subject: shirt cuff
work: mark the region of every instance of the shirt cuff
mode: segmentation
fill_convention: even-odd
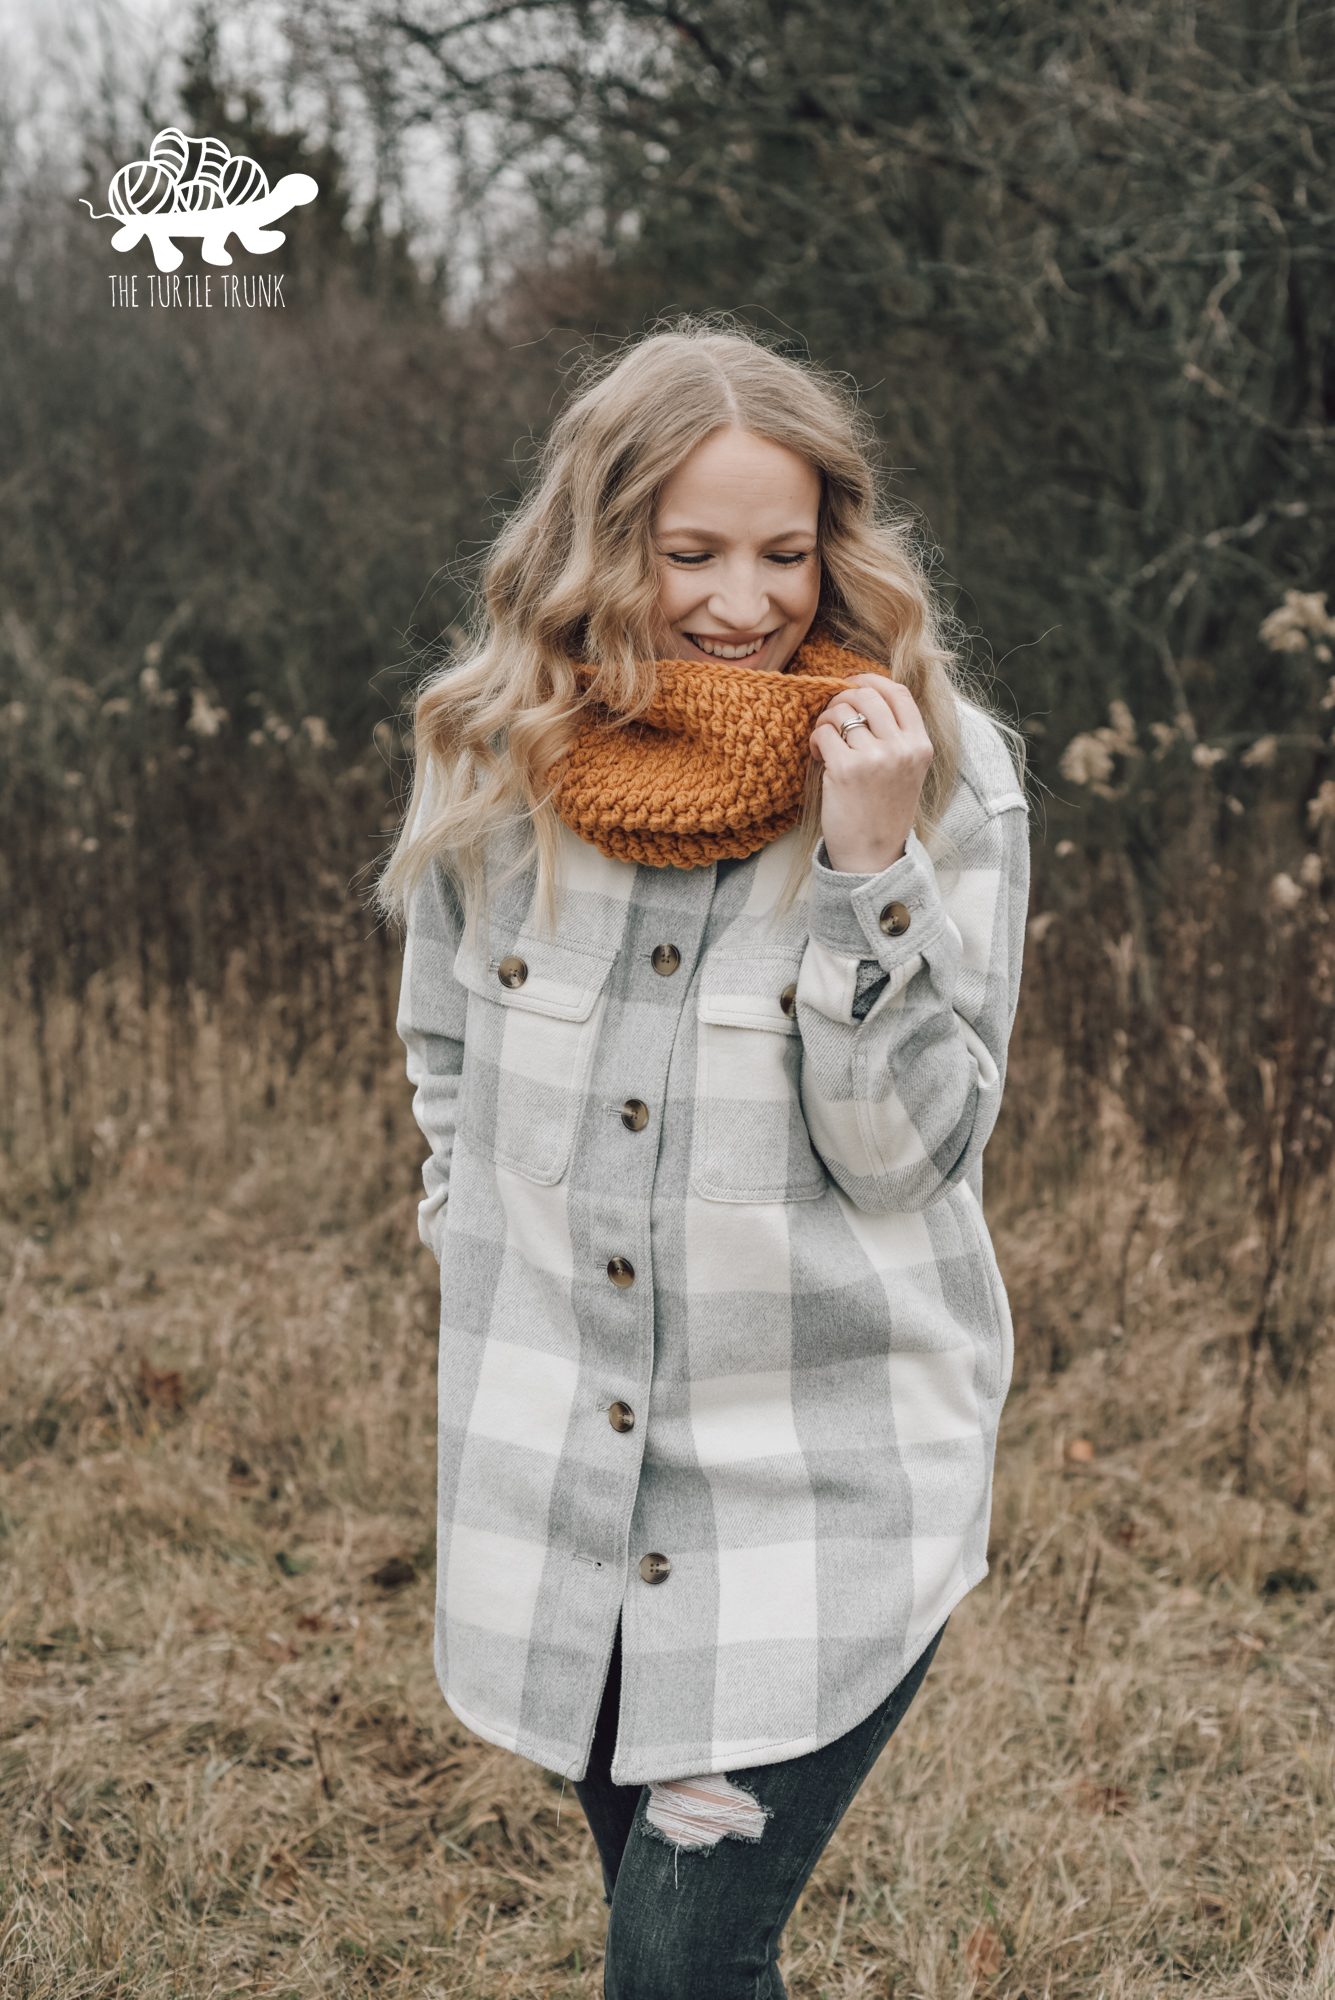
[[[860,960],[873,959],[891,973],[929,947],[943,929],[944,913],[933,863],[915,833],[909,833],[904,856],[876,875],[843,873],[830,867],[823,842],[814,857],[809,918],[811,936],[833,952]]]

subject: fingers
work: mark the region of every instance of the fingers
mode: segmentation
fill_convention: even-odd
[[[909,707],[901,714],[874,685],[867,684],[833,698],[817,719],[814,728],[830,722],[837,729],[860,715],[865,718],[870,733],[883,741],[893,740],[899,731],[921,720],[911,697],[906,697]]]
[[[916,702],[908,689],[884,675],[862,674],[855,677],[850,685],[857,689],[856,696],[844,696],[839,699],[855,699],[857,705],[873,724],[875,716],[890,717],[902,730],[922,726],[921,715]]]
[[[836,768],[841,758],[856,754],[850,752],[835,723],[827,719],[815,724],[809,739],[811,754],[828,768]]]
[[[832,697],[813,725],[817,727],[826,722],[832,722],[836,728],[860,713],[872,724],[874,704],[870,697],[864,701],[861,689]],[[882,719],[881,727],[886,726]]]
[[[848,688],[832,699],[814,722],[809,740],[813,755],[831,771],[850,770],[859,757],[866,763],[871,749],[874,762],[889,755],[892,761],[932,762],[932,746],[918,706],[907,689],[881,675],[865,674],[852,677]],[[857,717],[865,718],[865,728],[842,730]]]
[[[902,857],[918,810],[923,784],[934,757],[932,745],[917,705],[908,691],[882,675],[859,674],[830,699],[810,733],[811,754],[824,766],[822,785],[822,830],[831,867],[849,873],[876,874]],[[839,734],[856,715],[865,718],[866,727]]]
[[[840,754],[845,756],[856,755],[857,737],[873,734],[873,725],[866,709],[849,702],[836,700],[827,707],[813,725],[810,740],[814,750],[820,744],[819,753],[827,763],[837,760]],[[867,717],[866,728],[850,729],[845,737],[842,727],[852,722],[860,715]]]
[[[823,726],[831,726],[838,732],[846,725],[853,723],[860,716],[865,718],[868,731],[875,733],[877,728],[868,710],[851,702],[835,701],[827,707],[812,726],[813,730]],[[882,723],[881,732],[887,733]],[[890,727],[894,727],[892,720]]]
[[[842,734],[840,725],[852,719],[854,715],[863,711],[835,706],[825,712],[814,725],[809,740],[812,754],[830,770],[846,769],[857,761],[859,754],[859,739],[867,739],[871,736],[870,720],[866,729],[850,730],[847,737]]]

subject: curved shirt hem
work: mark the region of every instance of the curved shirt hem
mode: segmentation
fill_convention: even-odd
[[[836,1732],[758,1746],[750,1752],[684,1768],[676,1762],[661,1768],[646,1763],[635,1768],[631,1775],[619,1775],[614,1756],[611,1774],[613,1783],[631,1785],[668,1782],[686,1777],[733,1773],[792,1760],[828,1747],[853,1730],[886,1701],[941,1630],[956,1607],[989,1574],[986,1563],[978,1575],[949,1598],[911,1650],[906,1653],[897,1678]]]
[[[443,1683],[441,1691],[452,1714],[468,1729],[486,1743],[520,1755],[546,1769],[573,1782],[577,1781],[572,1765],[579,1760],[572,1758],[568,1764],[557,1762],[548,1754],[528,1746],[512,1731],[506,1731],[485,1722],[468,1711]]]
[[[905,1655],[895,1682],[881,1692],[835,1734],[811,1736],[758,1745],[750,1752],[702,1763],[697,1759],[684,1765],[674,1759],[661,1764],[651,1759],[628,1774],[618,1771],[614,1756],[611,1772],[612,1782],[628,1786],[670,1782],[688,1777],[732,1773],[793,1760],[830,1746],[859,1725],[881,1705],[910,1672],[962,1600],[990,1574],[986,1562],[975,1576],[966,1580],[924,1630],[916,1644]],[[579,1782],[587,1772],[587,1755],[562,1763],[553,1756],[550,1748],[530,1743],[471,1714],[444,1685],[441,1690],[452,1713],[466,1728],[489,1744],[520,1755],[572,1782]]]

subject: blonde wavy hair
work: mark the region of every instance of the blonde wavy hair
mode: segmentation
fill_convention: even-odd
[[[890,669],[918,703],[935,751],[918,814],[920,830],[929,830],[953,792],[959,772],[960,730],[956,667],[910,523],[881,508],[871,461],[872,435],[851,394],[813,368],[782,356],[745,333],[688,322],[643,338],[586,378],[545,442],[535,487],[509,520],[486,559],[472,648],[428,678],[415,700],[415,783],[398,841],[379,883],[384,910],[401,919],[423,874],[439,859],[458,884],[472,923],[479,911],[486,851],[498,834],[527,824],[531,835],[515,868],[538,861],[540,902],[554,913],[559,828],[549,776],[595,703],[628,722],[643,712],[653,695],[659,563],[654,541],[655,504],[666,481],[696,447],[721,428],[736,427],[786,447],[807,460],[821,476],[818,536],[821,588],[816,620],[836,641]],[[819,839],[820,772],[814,765],[801,818],[805,861]],[[596,668],[590,685],[578,685],[574,662]]]

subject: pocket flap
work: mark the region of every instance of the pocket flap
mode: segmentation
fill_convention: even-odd
[[[798,969],[789,956],[774,957],[750,954],[744,957],[707,959],[702,971],[697,1018],[703,1023],[763,1030],[791,1036],[799,1032],[795,1006],[786,1013],[782,996],[790,986],[795,989]]]
[[[522,932],[507,950],[497,949],[494,937],[490,953],[484,955],[473,940],[460,945],[454,964],[455,977],[470,992],[508,1008],[573,1022],[588,1021],[605,985],[616,956],[615,951],[595,952]],[[525,976],[520,986],[503,985],[498,972],[503,959],[518,958],[524,962]]]

